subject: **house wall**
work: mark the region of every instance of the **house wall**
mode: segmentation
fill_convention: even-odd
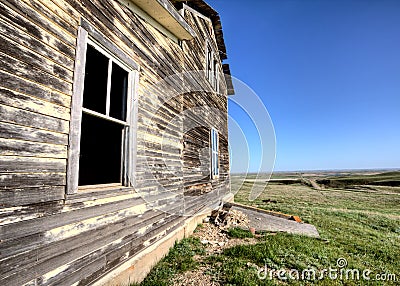
[[[183,179],[190,165],[184,143],[190,140],[190,134],[184,137],[185,116],[181,114],[193,104],[211,104],[226,113],[226,91],[222,90],[222,95],[189,93],[170,96],[171,87],[158,83],[166,77],[189,70],[202,68],[201,58],[204,54],[202,40],[195,39],[180,45],[167,37],[116,0],[0,0],[0,237],[0,285],[87,285],[147,247],[182,226],[184,220],[180,213],[192,214],[218,201],[227,191],[228,162],[226,118],[214,118],[220,132],[221,174],[220,179],[212,182],[206,193],[191,196],[184,193],[193,185],[208,184],[203,177],[192,176],[188,181]],[[68,143],[76,50],[78,30],[82,17],[110,41],[140,66],[138,95],[136,177],[135,188],[98,189],[66,195]],[[195,144],[203,143],[207,146],[207,132],[203,130],[201,136],[194,140]],[[190,25],[191,15],[186,15]],[[208,168],[203,166],[202,173]]]
[[[207,80],[201,83],[205,85],[204,91],[194,88],[194,91],[184,93],[183,107],[185,115],[184,126],[185,131],[183,157],[184,189],[185,201],[195,202],[200,205],[208,202],[203,199],[205,192],[211,197],[217,198],[226,195],[229,191],[229,160],[228,139],[227,116],[227,88],[221,72],[215,74],[220,77],[219,83],[220,87],[219,92],[215,92],[215,90]],[[183,15],[185,19],[194,30],[198,36],[189,41],[183,42],[184,58],[185,71],[206,70],[205,50],[207,43],[212,47],[215,52],[215,56],[220,62],[219,58],[217,45],[211,21],[202,15],[190,9],[183,9]],[[211,128],[215,128],[218,132],[219,136],[219,174],[218,178],[212,179],[210,169],[211,163],[210,148],[210,132]]]

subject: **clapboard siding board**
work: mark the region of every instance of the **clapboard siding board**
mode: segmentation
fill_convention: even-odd
[[[26,187],[30,187],[51,185],[51,184],[60,186],[65,185],[65,173],[13,173],[15,174],[6,173],[4,174],[0,173],[0,188],[6,190],[17,188],[18,189]]]
[[[2,122],[0,122],[0,137],[3,138],[17,139],[27,141],[44,143],[48,143],[58,145],[66,145],[68,141],[68,135],[64,134],[48,131],[13,124]]]
[[[0,104],[7,105],[12,107],[16,107],[22,109],[40,114],[57,118],[64,120],[69,120],[70,116],[70,112],[69,108],[64,107],[53,104],[34,97],[6,89],[0,87]]]
[[[217,46],[211,23],[185,9],[184,19],[196,33],[195,38],[177,43],[118,1],[108,0],[0,0],[0,285],[7,285],[89,285],[117,266],[182,226],[185,217],[180,214],[195,214],[207,207],[218,205],[223,195],[229,193],[229,171],[226,85],[222,81],[219,95],[214,91],[202,72],[191,78],[184,73],[205,69],[205,46],[207,40],[216,50]],[[128,59],[139,72],[136,100],[136,167],[134,188],[119,186],[80,189],[77,194],[66,194],[68,165],[69,137],[80,125],[71,125],[71,105],[74,94],[74,69],[77,57],[78,29],[88,29],[90,39],[106,38],[109,52],[119,59]],[[214,180],[210,180],[209,134],[211,126],[218,129],[220,140],[220,177]],[[204,126],[198,130],[192,124]]]
[[[34,97],[43,99],[44,100],[61,106],[70,107],[71,99],[70,95],[66,95],[44,86],[28,78],[21,77],[6,71],[0,70],[0,86],[6,89],[31,95]],[[31,75],[27,75],[27,77],[31,77]]]
[[[69,130],[68,121],[59,119],[45,115],[29,111],[0,104],[0,121],[9,123],[13,123],[24,126],[31,127],[39,129],[47,130],[60,133],[67,134]]]
[[[0,18],[0,33],[8,37],[16,43],[31,49],[36,52],[45,57],[56,61],[63,64],[71,69],[74,61],[72,53],[69,57],[65,55],[55,47],[51,47],[40,41],[31,35],[27,34],[16,26],[11,25],[10,21],[4,20]]]
[[[27,173],[38,172],[61,173],[65,173],[66,169],[66,162],[64,159],[46,158],[29,157],[7,156],[0,156],[0,173]]]
[[[72,59],[74,59],[74,45],[72,44],[70,45],[66,43],[67,41],[57,38],[52,34],[45,29],[31,22],[29,18],[24,15],[19,14],[0,2],[0,19],[2,19],[3,23],[8,23],[8,25],[12,25],[11,29],[23,31],[28,36],[36,39]]]
[[[36,156],[44,158],[67,158],[67,146],[63,146],[45,143],[32,142],[21,140],[0,138],[0,156]]]
[[[14,189],[0,190],[0,206],[13,206],[17,204],[22,206],[25,205],[41,203],[52,201],[58,201],[64,199],[65,195],[65,190],[64,186],[58,186],[46,187],[41,186],[37,187],[26,187]],[[18,244],[24,243],[21,240]],[[36,170],[40,170],[39,168]]]
[[[4,72],[12,73],[17,76],[25,78],[43,85],[46,85],[54,90],[64,94],[68,93],[72,86],[72,85],[49,73],[43,71],[30,63],[22,62],[24,61],[1,54],[1,67]]]
[[[56,63],[51,60],[39,55],[35,52],[24,46],[20,45],[12,40],[6,36],[0,34],[0,50],[5,51],[11,56],[21,61],[31,65],[40,69],[63,80],[67,83],[72,83],[72,71],[68,69],[60,64]],[[62,92],[64,90],[59,90]]]
[[[9,19],[14,21],[27,29],[29,29],[29,33],[34,35],[38,37],[45,37],[48,35],[61,39],[64,43],[68,44],[73,49],[75,45],[75,39],[74,37],[75,33],[68,33],[64,31],[60,31],[57,26],[46,17],[32,8],[32,7],[21,1],[13,0],[9,0],[5,1],[3,0],[0,4],[1,14],[6,16]],[[47,35],[42,35],[40,28],[41,28],[47,31]]]

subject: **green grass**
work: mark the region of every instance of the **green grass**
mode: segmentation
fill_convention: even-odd
[[[240,245],[227,249],[221,254],[204,256],[201,263],[208,265],[209,273],[223,285],[315,285],[398,285],[400,278],[400,194],[398,187],[378,187],[373,191],[358,189],[325,189],[319,192],[301,184],[286,185],[278,184],[269,184],[255,201],[249,202],[248,197],[253,184],[261,184],[262,182],[245,182],[235,197],[235,201],[266,209],[300,216],[303,221],[314,224],[320,233],[321,239],[281,233],[265,236],[259,239],[259,243],[251,245]],[[269,279],[259,279],[256,272],[265,265],[269,269],[283,269],[287,271],[294,269],[300,271],[310,268],[318,270],[337,267],[336,263],[339,258],[345,258],[348,263],[347,269],[371,270],[370,281],[324,279],[312,282],[308,281]],[[199,242],[187,241],[182,246],[176,245],[176,249],[153,270],[144,285],[172,285],[165,282],[176,273],[196,267],[196,262],[192,260],[194,253],[201,253]],[[374,281],[375,275],[381,273],[396,274],[397,282]],[[230,237],[244,237],[250,233],[232,228],[229,232]],[[262,201],[267,199],[276,200],[278,203],[270,204]],[[184,253],[183,258],[177,253]],[[150,280],[156,282],[148,284]]]
[[[240,239],[247,238],[253,238],[254,236],[249,230],[245,230],[237,227],[235,228],[230,228],[227,232],[228,236],[232,238],[242,238]]]
[[[302,185],[287,185],[269,184],[259,198],[252,202],[247,200],[251,187],[245,184],[235,197],[235,201],[267,209],[300,216],[304,220],[315,225],[320,233],[322,239],[313,239],[295,235],[281,234],[265,237],[266,241],[257,245],[239,246],[228,250],[223,254],[231,260],[244,259],[261,266],[264,262],[270,267],[302,270],[307,267],[312,267],[319,269],[336,266],[337,259],[344,258],[349,262],[349,268],[366,269],[372,270],[374,274],[381,273],[395,273],[400,280],[400,194],[391,191],[371,192],[365,192],[340,189],[327,189],[323,191],[317,191]],[[279,202],[275,204],[266,204],[261,201],[265,199],[272,199]],[[335,281],[335,283],[351,284],[358,285],[354,281]],[[320,284],[335,284],[332,280],[319,281]],[[380,282],[374,281],[375,286]]]
[[[172,280],[175,274],[189,270],[196,269],[199,263],[194,258],[195,255],[201,255],[205,253],[204,248],[199,239],[193,238],[186,238],[177,243],[175,243],[174,247],[170,249],[168,255],[164,258],[154,267],[150,273],[142,283],[138,284],[131,284],[132,286],[136,285],[149,286],[162,286],[171,285]]]

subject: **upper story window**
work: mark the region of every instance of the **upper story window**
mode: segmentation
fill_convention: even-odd
[[[206,76],[210,83],[212,83],[213,79],[214,61],[213,51],[210,44],[207,41],[206,48]]]
[[[218,60],[216,56],[216,54],[208,41],[206,43],[206,76],[208,80],[215,91],[219,92],[219,71],[219,67]]]
[[[214,60],[214,75],[215,73],[214,80],[214,86],[213,86],[217,93],[219,93],[219,84],[220,86],[219,77],[220,74],[219,69],[219,65],[217,60]]]

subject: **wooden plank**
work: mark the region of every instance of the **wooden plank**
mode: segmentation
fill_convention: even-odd
[[[62,0],[40,0],[40,2],[41,2],[52,10],[59,10],[56,8],[50,8],[52,7],[55,5],[56,5],[68,15],[69,15],[72,20],[71,21],[72,26],[75,27],[75,22],[74,20],[78,21],[80,18],[81,17],[80,14],[69,5]]]
[[[51,18],[55,16],[51,13],[48,15],[44,15],[35,10],[33,7],[23,2],[27,0],[20,1],[18,0],[8,0],[3,4],[2,2],[2,10],[7,10],[7,15],[12,18],[17,14],[27,19],[31,22],[33,26],[38,26],[43,28],[57,37],[61,39],[72,46],[74,46],[74,36],[76,33],[72,27],[66,27],[68,26],[61,27],[63,24],[56,20],[50,19],[47,17]],[[57,25],[55,22],[59,22],[61,25]]]
[[[32,6],[35,5],[34,7],[39,11],[45,11],[41,8],[44,6],[47,8],[49,13],[53,13],[53,14],[73,28],[77,28],[79,21],[79,14],[78,14],[72,9],[62,1],[52,0],[36,0],[35,2],[31,1],[30,2]]]
[[[55,46],[52,47],[47,45],[28,34],[19,29],[8,21],[6,21],[0,18],[0,33],[7,36],[15,42],[32,50],[37,52],[41,55],[47,58],[53,59],[55,61],[72,70],[74,61],[72,57],[68,57],[62,53],[59,52]]]
[[[26,63],[8,56],[7,54],[0,53],[0,66],[3,71],[16,75],[16,76],[25,78],[45,86],[54,90],[56,90],[65,94],[71,94],[72,84],[65,81],[53,75],[46,72],[34,65]]]
[[[136,204],[141,204],[143,201],[139,198],[134,198],[110,203],[106,203],[102,205],[95,205],[91,207],[87,207],[68,212],[65,212],[35,219],[9,225],[0,226],[0,239],[3,240],[13,239],[45,231],[64,225],[79,221],[118,210],[130,207]]]
[[[68,137],[66,134],[62,134],[43,130],[6,123],[0,121],[0,138],[18,139],[21,140],[35,142],[46,143],[60,145],[68,145]]]
[[[78,32],[76,54],[76,58],[74,70],[74,76],[73,93],[71,107],[70,133],[69,140],[68,162],[67,171],[67,193],[70,194],[76,193],[78,188],[79,168],[80,141],[81,135],[82,104],[83,104],[84,75],[86,59],[86,55],[88,35],[87,31],[81,27],[79,27]]]
[[[55,201],[64,199],[65,191],[65,187],[61,186],[57,186],[45,187],[42,186],[38,187],[26,187],[9,190],[0,190],[0,206],[4,207],[17,206],[22,206],[37,203],[42,203],[51,201]]]
[[[43,285],[53,285],[55,284],[68,286],[80,280],[82,285],[87,285],[104,273],[108,271],[117,265],[129,259],[147,246],[146,241],[151,240],[159,240],[167,235],[176,228],[176,226],[181,224],[182,219],[175,216],[164,217],[166,218],[160,220],[158,223],[153,219],[146,223],[147,228],[144,234],[140,235],[138,231],[134,231],[119,240],[116,240],[88,255],[81,258],[65,270],[69,275],[59,275],[48,281]],[[104,265],[99,269],[100,271],[94,273],[86,266],[92,263]],[[121,237],[122,232],[120,235],[116,235],[113,237]],[[139,225],[136,229],[140,227]]]
[[[122,242],[126,242],[122,238],[129,236],[134,239],[143,235],[140,230],[144,228],[148,228],[164,218],[166,214],[156,211],[149,211],[141,216],[136,216],[124,218],[112,224],[99,227],[70,237],[66,239],[52,242],[48,242],[42,246],[38,245],[34,248],[31,242],[30,248],[32,251],[19,254],[0,261],[0,272],[3,277],[12,276],[16,274],[21,276],[21,272],[29,271],[34,266],[38,266],[44,268],[43,274],[77,258],[82,257],[85,262],[94,258],[95,254],[90,252],[98,251],[102,248],[107,248],[107,244],[111,243],[116,240]],[[79,261],[71,265],[72,270],[76,268]]]
[[[12,107],[7,106],[0,104],[0,121],[10,123],[46,130],[67,134],[69,130],[68,121],[62,120],[28,111]]]
[[[27,236],[12,240],[4,241],[1,254],[3,258],[0,262],[0,271],[1,275],[10,274],[17,272],[21,268],[35,262],[47,260],[62,253],[77,249],[81,246],[89,242],[96,243],[98,248],[101,247],[103,242],[98,240],[109,235],[115,237],[123,237],[127,235],[133,235],[140,230],[153,223],[163,219],[166,215],[160,211],[150,210],[141,215],[137,215],[130,217],[126,217],[118,221],[113,224],[103,225],[91,230],[81,232],[76,235],[72,234],[68,237],[64,239],[50,242],[44,238],[45,232]],[[18,261],[23,261],[19,266]]]
[[[56,203],[38,204],[30,206],[21,207],[15,208],[1,208],[0,211],[1,224],[5,225],[17,223],[24,221],[30,220],[41,217],[55,215],[64,212],[69,212],[77,210],[84,209],[88,207],[101,206],[107,204],[118,202],[139,197],[139,195],[134,192],[127,192],[121,191],[120,193],[116,194],[112,197],[103,197],[95,198],[91,201],[73,202],[69,204],[61,203],[63,204]],[[143,208],[144,204],[140,204],[140,208]],[[49,233],[53,236],[52,232]],[[22,239],[21,237],[18,239]],[[68,200],[70,199],[66,198]]]
[[[22,46],[5,36],[0,34],[0,50],[7,51],[8,55],[25,63],[57,77],[67,83],[72,83],[72,72],[64,67],[38,54],[23,46]]]
[[[5,156],[0,156],[0,173],[30,173],[34,172],[53,173],[61,173],[65,172],[66,168],[66,160],[64,159],[45,158],[29,157]]]
[[[70,120],[70,112],[69,108],[64,107],[47,102],[37,98],[33,97],[17,92],[0,87],[0,104],[22,109],[36,113],[61,119],[66,120]]]
[[[63,35],[55,35],[50,33],[44,28],[37,24],[32,22],[26,15],[21,15],[11,9],[2,3],[0,1],[0,19],[14,26],[42,42],[51,47],[57,47],[58,50],[67,56],[72,59],[74,58],[74,45],[72,40],[69,45],[67,40],[63,40]]]
[[[27,187],[46,186],[61,186],[65,185],[65,174],[61,173],[0,173],[0,191],[5,190]]]
[[[87,190],[83,191],[79,188],[78,192],[74,194],[66,194],[66,200],[65,205],[86,202],[106,198],[117,197],[115,196],[121,195],[125,193],[136,193],[133,187],[125,187],[119,184],[119,186],[103,188],[97,187],[90,189],[92,190]]]
[[[44,143],[24,141],[22,140],[8,139],[0,138],[0,156],[29,156],[47,158],[67,158],[67,147],[63,145],[57,145]]]
[[[67,95],[51,89],[46,86],[41,85],[35,82],[28,79],[22,78],[8,72],[2,71],[0,68],[0,86],[8,90],[12,90],[26,94],[33,95],[36,97],[55,104],[66,107],[70,108],[72,90]]]
[[[40,15],[48,19],[52,22],[53,26],[56,26],[61,33],[69,33],[73,36],[75,34],[77,25],[69,22],[70,15],[63,13],[64,17],[60,17],[61,10],[60,9],[54,9],[54,4],[51,10],[46,6],[36,0],[19,0],[26,3],[26,7],[30,7],[28,8],[33,10],[31,11],[36,11]],[[13,3],[13,0],[7,0]],[[57,14],[55,10],[59,10]],[[22,4],[16,2],[20,5]]]

